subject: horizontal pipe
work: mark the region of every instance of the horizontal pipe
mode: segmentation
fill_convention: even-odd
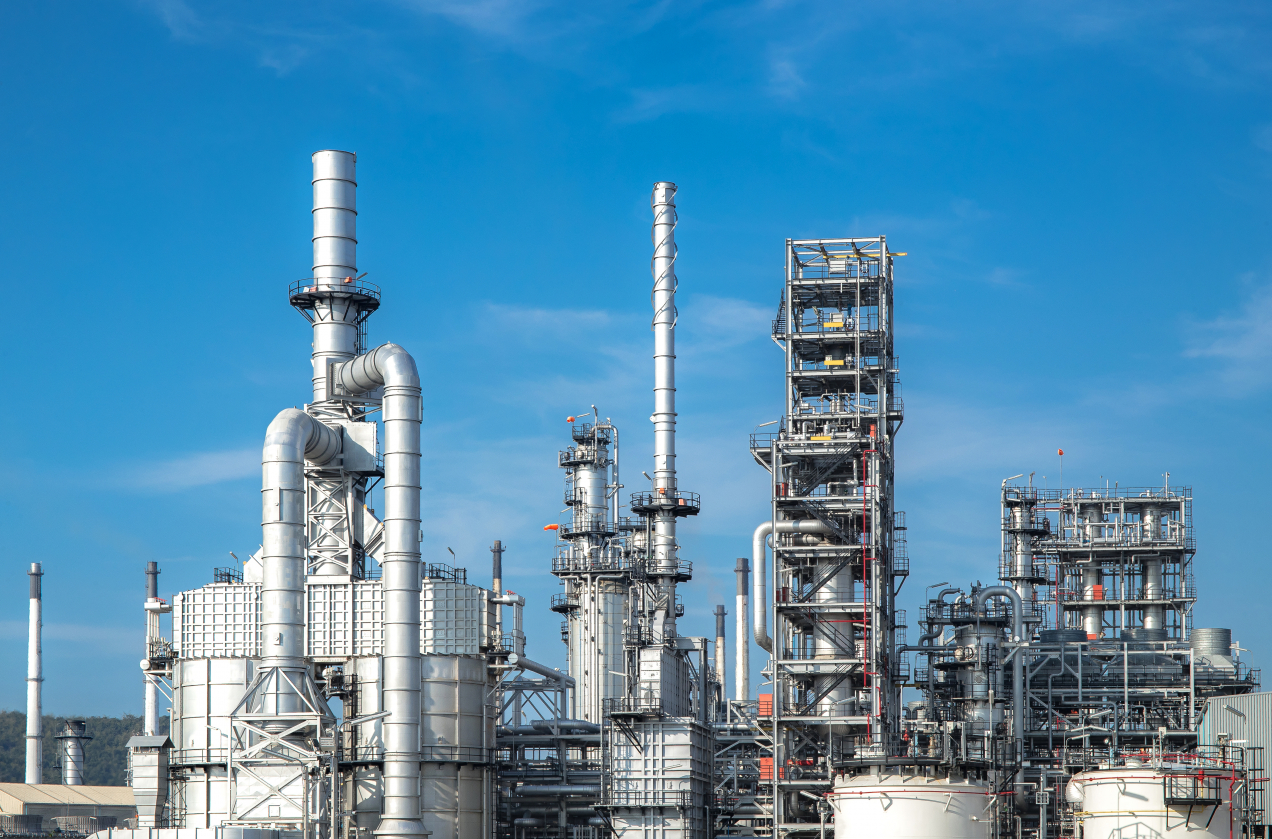
[[[575,687],[575,680],[570,676],[548,666],[531,660],[522,655],[513,653],[507,656],[507,667],[517,669],[529,671],[563,683],[569,687]]]
[[[563,719],[553,720],[535,720],[531,722],[531,727],[541,733],[551,733],[557,731],[577,731],[585,733],[600,734],[601,728],[599,724],[583,720]]]
[[[579,796],[592,795],[599,796],[601,792],[601,784],[557,784],[553,785],[522,785],[517,788],[516,792],[521,795],[530,796],[552,796],[556,795],[567,796]]]

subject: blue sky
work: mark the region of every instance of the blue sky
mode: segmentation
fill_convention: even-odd
[[[309,329],[285,301],[287,284],[310,269],[310,152],[334,146],[359,153],[360,267],[385,290],[370,336],[408,346],[425,372],[426,558],[447,561],[452,547],[475,581],[488,582],[488,544],[505,541],[507,586],[528,595],[532,657],[563,663],[547,570],[562,490],[555,452],[568,443],[565,417],[595,404],[623,429],[628,483],[650,466],[649,189],[656,179],[679,183],[681,486],[702,493],[704,513],[683,529],[684,556],[696,563],[682,632],[710,633],[712,607],[733,594],[732,567],[767,508],[766,478],[746,451],[747,432],[781,412],[781,356],[766,335],[780,289],[784,238],[884,234],[905,256],[897,269],[898,344],[908,418],[898,440],[898,506],[909,513],[913,575],[902,594],[912,612],[925,584],[996,576],[998,482],[1021,471],[1057,478],[1056,447],[1066,449],[1065,484],[1188,483],[1196,493],[1198,626],[1230,626],[1258,663],[1272,663],[1272,632],[1264,616],[1272,358],[1272,11],[1261,3],[510,2],[506,0],[275,4],[157,0],[150,2],[11,2],[0,5],[0,151],[4,164],[0,235],[11,316],[0,340],[11,363],[0,513],[6,544],[0,707],[23,708],[26,562],[46,563],[46,708],[54,714],[140,712],[142,567],[160,561],[164,594],[196,586],[259,543],[259,446],[272,415],[307,398]]]

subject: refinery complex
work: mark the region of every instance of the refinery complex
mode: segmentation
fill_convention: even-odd
[[[754,526],[750,556],[736,559],[736,599],[717,605],[715,637],[684,636],[678,627],[700,558],[681,557],[677,533],[713,501],[713,487],[682,487],[677,479],[675,370],[677,318],[676,184],[659,182],[652,190],[653,464],[621,461],[620,428],[600,411],[574,418],[557,457],[567,513],[541,566],[561,583],[551,602],[531,603],[503,587],[501,534],[490,532],[490,566],[462,568],[421,561],[421,424],[427,395],[409,348],[372,340],[381,289],[362,280],[356,257],[356,156],[346,151],[313,154],[313,273],[287,288],[289,303],[312,324],[312,402],[280,411],[263,434],[261,550],[198,588],[160,599],[155,562],[145,570],[144,731],[130,742],[129,775],[137,818],[95,834],[102,839],[696,839],[748,836],[799,839],[1123,839],[1267,837],[1265,745],[1272,736],[1272,699],[1226,629],[1194,626],[1196,539],[1189,486],[1042,488],[1026,473],[1001,482],[1001,553],[980,574],[997,584],[937,584],[917,615],[896,606],[910,572],[905,513],[895,508],[896,443],[905,414],[894,336],[894,256],[885,237],[787,239],[771,334],[784,356],[785,398],[748,438],[718,444],[748,446],[758,474],[767,475],[772,514]],[[27,783],[40,782],[40,566],[32,566]],[[526,657],[525,609],[558,612],[569,665],[564,671]],[[76,786],[85,746],[84,730],[64,732],[63,783]],[[624,492],[619,465],[628,476],[649,472],[641,492]]]

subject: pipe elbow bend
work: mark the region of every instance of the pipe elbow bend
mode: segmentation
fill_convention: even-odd
[[[356,394],[366,393],[382,386],[416,388],[420,387],[418,371],[413,358],[403,347],[392,343],[386,343],[360,356],[332,367],[331,375],[335,384],[349,393]]]
[[[387,343],[377,348],[373,353],[376,357],[376,366],[380,370],[385,385],[420,388],[420,381],[417,366],[412,356],[402,346],[391,343]]]
[[[280,412],[267,428],[263,454],[263,462],[308,460],[318,466],[331,462],[342,450],[341,434],[299,409],[289,408]]]

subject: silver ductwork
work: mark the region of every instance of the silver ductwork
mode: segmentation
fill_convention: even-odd
[[[420,624],[421,568],[420,466],[421,386],[414,359],[401,347],[390,343],[330,369],[333,382],[350,394],[365,394],[383,386],[382,416],[384,427],[384,519],[385,547],[382,561],[384,600],[383,708],[390,713],[384,721],[383,809],[377,837],[418,837],[426,834],[421,822],[420,749],[421,693]]]
[[[294,670],[304,669],[305,576],[306,534],[305,460],[319,466],[333,461],[342,449],[340,434],[302,411],[290,407],[280,412],[268,427],[263,450],[262,585],[261,595],[262,635],[262,666]]]
[[[30,784],[42,783],[42,625],[42,569],[40,563],[32,563],[28,571],[30,592],[29,613],[26,737],[25,783]]]

